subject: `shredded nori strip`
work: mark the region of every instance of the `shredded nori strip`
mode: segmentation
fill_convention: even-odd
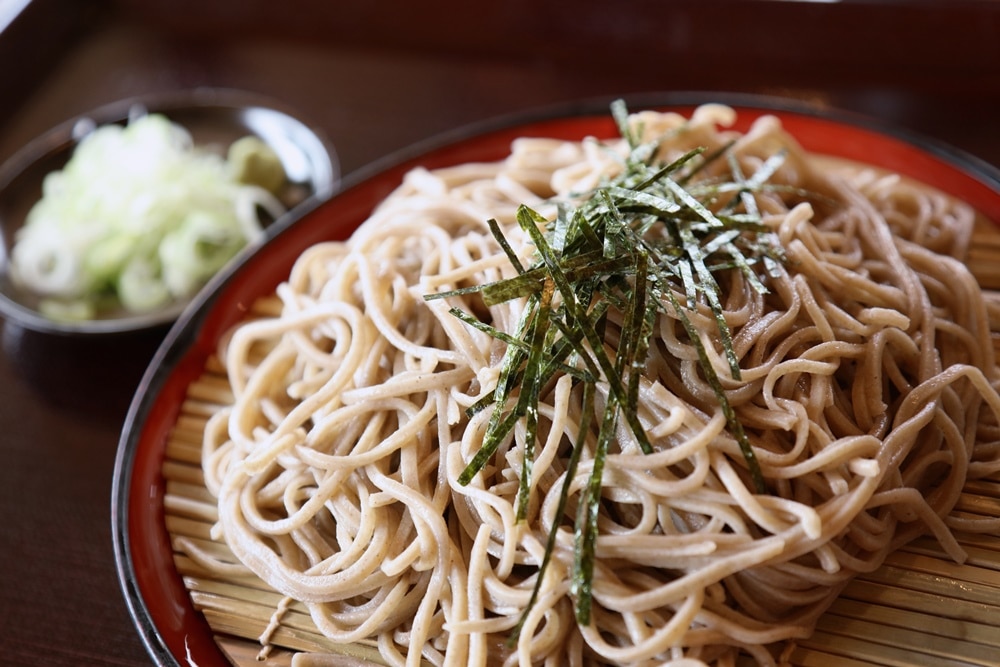
[[[517,272],[514,278],[425,296],[429,300],[478,293],[487,307],[515,299],[527,299],[515,332],[504,332],[455,307],[450,312],[464,322],[507,344],[496,388],[467,410],[469,415],[493,407],[482,445],[458,479],[467,485],[485,466],[522,418],[526,431],[517,496],[517,519],[526,520],[538,424],[538,401],[543,389],[558,373],[568,374],[583,390],[583,420],[572,448],[556,516],[563,516],[581,454],[594,427],[597,431],[591,475],[582,492],[574,527],[576,551],[571,587],[578,623],[589,624],[603,467],[610,445],[624,422],[643,453],[654,451],[638,414],[639,385],[659,312],[679,319],[698,355],[699,368],[718,399],[730,433],[740,445],[755,492],[768,493],[756,457],[700,335],[688,314],[707,306],[714,318],[717,342],[728,363],[731,380],[740,381],[740,367],[723,309],[718,274],[737,269],[760,294],[768,291],[764,281],[784,259],[777,237],[764,225],[753,193],[783,189],[768,182],[782,164],[784,153],[776,153],[748,178],[743,173],[729,143],[710,153],[699,147],[667,165],[656,163],[658,142],[638,143],[642,128],[631,127],[625,103],[617,100],[610,109],[630,149],[620,176],[573,202],[558,202],[556,219],[551,222],[526,205],[519,206],[516,220],[535,246],[536,258],[532,266],[523,266],[496,220],[488,221],[489,229]],[[552,527],[530,601],[511,639],[515,639],[539,592],[556,540],[559,523]],[[604,343],[610,309],[622,312],[622,323],[614,347]],[[729,180],[696,178],[708,165],[722,161],[729,166]],[[599,383],[608,390],[602,413],[594,405]]]

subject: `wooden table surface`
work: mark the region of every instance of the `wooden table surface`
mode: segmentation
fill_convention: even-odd
[[[675,2],[578,0],[571,15],[564,2],[424,3],[233,0],[126,0],[85,3],[63,0],[0,1],[0,119],[0,162],[49,127],[99,105],[140,94],[206,86],[232,88],[264,94],[295,110],[335,147],[344,174],[405,146],[456,127],[515,112],[588,98],[679,90],[736,91],[782,95],[865,114],[950,144],[1000,167],[1000,3],[992,0],[939,2],[874,0],[825,3],[778,0]],[[0,512],[4,518],[0,542],[0,665],[148,665],[151,661],[131,623],[116,577],[111,539],[111,473],[123,419],[139,378],[164,332],[88,340],[37,334],[0,321]]]

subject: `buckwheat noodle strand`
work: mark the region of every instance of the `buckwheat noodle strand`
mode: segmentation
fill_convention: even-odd
[[[542,395],[528,520],[516,521],[515,502],[525,430],[521,425],[468,486],[456,480],[483,440],[489,410],[468,418],[464,410],[496,385],[503,344],[448,314],[449,304],[487,315],[473,299],[424,300],[424,295],[512,277],[515,273],[485,224],[495,217],[526,266],[534,250],[513,220],[520,203],[552,216],[556,200],[593,190],[622,167],[623,143],[519,138],[504,161],[411,172],[348,241],[319,244],[305,252],[279,290],[281,314],[240,324],[225,340],[222,351],[235,403],[212,416],[203,442],[206,486],[219,500],[217,531],[241,563],[286,597],[305,602],[319,631],[341,643],[375,640],[387,665],[732,665],[741,650],[763,664],[775,664],[767,645],[806,635],[852,575],[877,568],[891,550],[921,534],[933,533],[957,561],[964,557],[950,530],[978,528],[975,520],[947,518],[967,478],[995,472],[1000,399],[986,307],[975,280],[960,261],[969,242],[973,213],[967,206],[893,176],[813,159],[770,117],[762,117],[744,134],[734,133],[732,109],[706,104],[689,117],[644,111],[631,119],[648,137],[662,136],[665,161],[701,145],[712,151],[730,142],[746,174],[780,148],[790,153],[773,180],[817,196],[808,200],[776,190],[757,194],[755,204],[781,241],[788,260],[762,296],[735,270],[723,278],[723,307],[744,378],[724,381],[727,396],[749,436],[772,494],[755,494],[717,399],[698,367],[698,353],[676,317],[660,314],[640,390],[639,414],[655,450],[647,456],[624,431],[605,461],[591,624],[577,625],[569,586],[576,505],[594,462],[591,432],[562,516],[558,514],[569,450],[582,414],[580,389],[562,375]],[[561,526],[539,596],[513,647],[505,642],[528,604],[551,526]],[[716,346],[712,312],[705,308],[689,315],[722,378],[729,378],[727,361]],[[525,305],[516,301],[488,309],[495,327],[511,332]],[[623,316],[611,312],[608,345],[613,345]]]

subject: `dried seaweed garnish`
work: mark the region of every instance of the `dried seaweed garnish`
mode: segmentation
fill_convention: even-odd
[[[578,623],[589,624],[603,466],[611,443],[624,423],[643,453],[654,451],[638,414],[639,384],[659,312],[679,319],[697,353],[700,370],[720,403],[730,433],[738,442],[757,493],[767,493],[760,467],[691,315],[706,307],[715,321],[715,339],[727,361],[731,381],[740,381],[740,367],[723,309],[718,274],[738,269],[755,291],[766,292],[765,279],[784,258],[778,240],[763,223],[753,193],[782,188],[769,182],[784,160],[783,152],[770,157],[751,176],[744,175],[730,143],[710,153],[698,148],[667,164],[658,163],[658,141],[640,143],[641,129],[631,126],[624,103],[619,101],[610,109],[629,148],[621,173],[607,184],[571,202],[558,202],[556,220],[549,221],[525,205],[518,208],[516,220],[535,246],[536,258],[532,266],[523,266],[494,219],[488,227],[518,273],[513,278],[426,296],[430,300],[478,292],[487,307],[515,299],[527,300],[514,332],[503,332],[456,308],[453,315],[507,344],[494,390],[467,410],[471,414],[493,407],[482,444],[458,480],[467,485],[485,466],[522,418],[526,429],[516,506],[519,521],[527,517],[541,391],[558,374],[569,374],[583,390],[583,420],[572,448],[557,516],[562,516],[588,434],[597,431],[589,480],[581,492],[575,524],[576,555],[571,582]],[[515,638],[538,595],[555,543],[559,523],[552,527],[531,600],[511,638]],[[696,179],[708,165],[728,164],[728,178]],[[605,341],[610,311],[622,314],[614,346]],[[597,411],[594,398],[601,387],[606,395],[603,410]]]

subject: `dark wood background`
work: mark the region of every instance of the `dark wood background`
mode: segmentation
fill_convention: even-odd
[[[750,92],[780,95],[868,115],[953,145],[1000,167],[1000,3],[994,0],[797,2],[793,0],[576,1],[428,2],[274,0],[31,0],[0,33],[0,161],[47,128],[99,105],[140,94],[206,86],[234,88],[264,94],[295,110],[335,147],[344,173],[440,132],[509,113],[587,98],[681,90]],[[131,624],[115,576],[110,528],[111,472],[123,417],[141,374],[163,332],[90,341],[34,334],[0,321],[0,516],[0,665],[145,665],[150,661]]]

